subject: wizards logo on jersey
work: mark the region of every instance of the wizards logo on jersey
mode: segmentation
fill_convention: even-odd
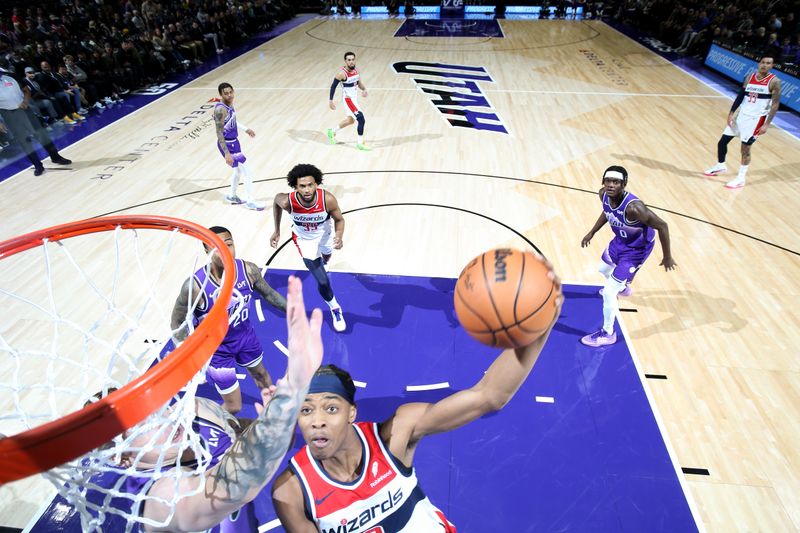
[[[476,82],[484,82],[495,83],[484,67],[408,61],[395,63],[391,66],[399,74],[410,74],[420,76],[413,78],[414,83],[421,91],[435,97],[430,101],[452,126],[470,128],[508,134],[505,125]]]

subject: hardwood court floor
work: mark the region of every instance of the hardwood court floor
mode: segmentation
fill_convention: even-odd
[[[732,193],[721,186],[731,177],[706,178],[700,173],[715,160],[715,147],[731,102],[603,23],[565,21],[502,21],[505,39],[392,37],[402,20],[354,20],[320,19],[311,21],[221,67],[62,152],[75,161],[72,172],[49,172],[37,179],[28,171],[2,184],[0,239],[32,229],[112,212],[164,214],[231,228],[239,256],[262,264],[271,256],[272,211],[254,212],[222,203],[229,174],[215,148],[209,101],[222,80],[237,88],[236,108],[241,120],[258,132],[255,139],[243,138],[243,148],[256,175],[258,198],[268,202],[287,185],[281,178],[295,163],[311,162],[327,173],[326,185],[338,198],[347,218],[344,249],[333,255],[333,271],[456,277],[466,261],[489,247],[526,244],[511,228],[535,244],[554,264],[562,279],[576,283],[600,283],[596,267],[611,232],[605,227],[585,250],[579,244],[601,211],[596,195],[603,168],[622,163],[630,172],[629,188],[668,221],[677,271],[666,273],[659,267],[660,245],[638,276],[623,318],[645,373],[666,375],[668,380],[647,380],[682,467],[708,469],[709,475],[686,475],[700,518],[708,531],[788,531],[800,529],[800,286],[800,234],[795,216],[800,210],[800,152],[797,140],[774,127],[755,146],[746,188]],[[494,81],[477,83],[509,134],[451,126],[413,81],[424,76],[395,73],[392,64],[405,61],[484,67]],[[323,131],[344,117],[337,93],[337,111],[327,110],[327,89],[347,50],[353,50],[370,96],[361,100],[367,118],[366,135],[373,152],[356,151],[354,127],[339,133],[339,145],[329,146]],[[20,527],[41,503],[20,484],[0,489],[0,523]],[[298,257],[283,253],[272,264],[280,268],[302,268]],[[733,174],[738,168],[738,149],[732,142],[728,162]],[[284,219],[282,239],[290,234]]]

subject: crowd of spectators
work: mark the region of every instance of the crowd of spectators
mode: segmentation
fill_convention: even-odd
[[[260,32],[269,30],[276,24],[293,16],[296,9],[291,0],[55,0],[23,3],[12,0],[3,2],[0,8],[0,66],[31,91],[32,103],[45,125],[70,124],[83,120],[85,115],[118,102],[131,91],[164,81],[168,75],[191,68]]]
[[[615,13],[618,18],[656,36],[661,40],[679,51],[688,55],[705,56],[712,43],[716,42],[735,51],[753,56],[771,55],[777,64],[788,65],[800,65],[800,26],[796,17],[800,6],[799,1],[763,0],[704,1],[700,0],[622,0]]]

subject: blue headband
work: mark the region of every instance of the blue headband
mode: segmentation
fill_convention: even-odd
[[[333,374],[317,374],[312,377],[308,392],[310,394],[327,392],[336,394],[342,397],[352,405],[354,405],[354,395],[347,391],[339,377]]]

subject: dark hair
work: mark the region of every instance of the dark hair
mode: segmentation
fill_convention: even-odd
[[[346,60],[349,55],[352,55],[354,57],[357,55],[353,52],[349,51],[344,54],[344,59]]]
[[[309,176],[313,177],[317,185],[323,184],[323,174],[316,166],[309,164],[297,164],[289,172],[287,176],[287,183],[295,190],[297,186],[297,180],[302,177]]]
[[[765,54],[759,58],[759,62],[765,59],[766,58],[772,59],[774,64],[774,56],[770,54]]]
[[[623,176],[623,188],[625,188],[627,184],[628,178],[628,172],[624,167],[616,165],[612,165],[606,169],[603,173],[603,179],[605,179],[605,175],[610,171],[615,171],[621,173]]]
[[[328,364],[318,368],[314,375],[332,375],[339,379],[345,389],[353,399],[355,398],[356,388],[351,375],[345,370],[333,364]],[[351,403],[355,406],[355,400]]]
[[[224,82],[218,85],[218,93],[221,95],[224,89],[228,88],[233,89],[232,85],[230,83]]]
[[[210,231],[218,235],[223,233],[227,233],[232,236],[232,235],[231,231],[224,227],[220,226],[213,226],[208,228]]]

